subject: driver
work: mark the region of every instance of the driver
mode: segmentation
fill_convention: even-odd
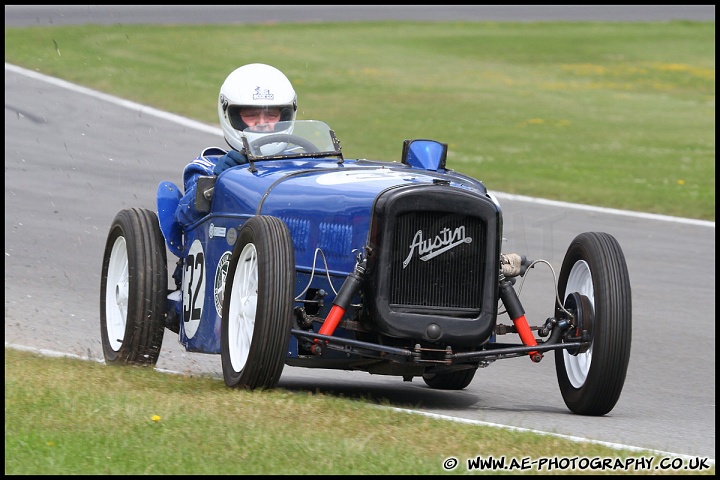
[[[297,96],[291,83],[283,73],[276,68],[265,64],[255,63],[242,66],[230,73],[221,86],[218,102],[218,113],[225,140],[231,148],[229,152],[217,147],[206,148],[200,155],[185,167],[183,175],[185,193],[181,199],[175,213],[175,220],[185,228],[203,216],[194,208],[198,176],[218,175],[230,167],[248,163],[243,151],[242,132],[246,127],[254,127],[255,132],[272,132],[277,121],[295,121],[297,106]]]

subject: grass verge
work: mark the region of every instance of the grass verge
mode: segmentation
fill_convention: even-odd
[[[639,452],[621,451],[590,443],[578,443],[555,437],[470,425],[380,408],[373,402],[278,389],[252,392],[228,389],[220,379],[173,375],[146,368],[117,368],[98,363],[66,358],[49,359],[36,354],[5,348],[5,474],[91,474],[95,475],[178,474],[229,475],[252,474],[338,474],[342,475],[480,473],[592,473],[587,469],[538,470],[537,461],[543,458],[603,458],[618,464],[640,456]],[[478,457],[516,459],[518,466],[514,471],[490,468],[469,470],[467,460]],[[668,472],[604,469],[593,473],[674,473]],[[460,462],[453,470],[445,470],[442,465],[452,456]],[[537,463],[524,469],[519,468],[524,458]],[[715,466],[703,473],[714,474]]]

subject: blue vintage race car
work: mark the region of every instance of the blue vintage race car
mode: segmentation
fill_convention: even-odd
[[[631,287],[622,249],[613,236],[599,232],[580,233],[569,245],[559,275],[555,310],[541,324],[530,327],[515,289],[515,280],[535,264],[520,254],[502,252],[502,208],[483,183],[446,167],[447,144],[423,139],[404,141],[400,162],[345,159],[335,134],[323,121],[292,121],[268,135],[246,134],[244,141],[248,164],[229,169],[215,177],[201,177],[195,207],[206,215],[184,230],[173,219],[182,191],[169,181],[158,185],[157,213],[140,207],[121,210],[111,225],[103,258],[100,305],[102,342],[106,364],[156,364],[166,329],[175,333],[188,352],[220,353],[224,379],[228,387],[273,388],[279,381],[284,365],[362,371],[411,379],[420,376],[430,388],[455,390],[467,387],[478,369],[500,359],[525,356],[538,363],[546,352],[554,351],[558,382],[565,403],[573,413],[602,416],[612,410],[623,389],[631,347]],[[168,252],[177,257],[176,288],[168,288]],[[511,344],[497,340],[509,333],[520,339]],[[500,324],[498,315],[507,315],[511,323]]]

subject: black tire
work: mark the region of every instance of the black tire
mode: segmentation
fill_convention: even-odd
[[[556,373],[563,398],[568,408],[576,414],[595,416],[605,415],[613,409],[619,398],[625,381],[631,349],[632,319],[631,287],[625,257],[619,244],[613,236],[600,232],[586,232],[577,236],[569,246],[564,259],[559,279],[559,296],[567,306],[581,305],[584,328],[590,332],[591,346],[585,351],[555,350]]]
[[[469,385],[473,379],[476,372],[477,368],[471,368],[447,373],[426,373],[422,375],[424,382],[430,387],[434,389],[447,390],[459,390],[463,389]]]
[[[160,228],[157,215],[152,211],[140,207],[121,210],[116,216],[111,226],[104,251],[100,293],[100,315],[101,337],[105,363],[154,366],[158,360],[163,340],[165,319],[167,315],[167,297],[168,287],[166,246]]]
[[[267,389],[275,387],[280,378],[287,354],[293,318],[295,275],[294,249],[288,228],[282,220],[269,216],[256,216],[249,219],[240,230],[227,273],[221,324],[221,355],[224,381],[229,387],[250,389],[261,388]]]

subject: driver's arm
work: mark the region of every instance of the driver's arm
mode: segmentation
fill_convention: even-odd
[[[236,150],[230,150],[218,161],[213,170],[214,175],[218,175],[225,170],[232,167],[248,163],[247,159],[243,152],[240,152]]]

